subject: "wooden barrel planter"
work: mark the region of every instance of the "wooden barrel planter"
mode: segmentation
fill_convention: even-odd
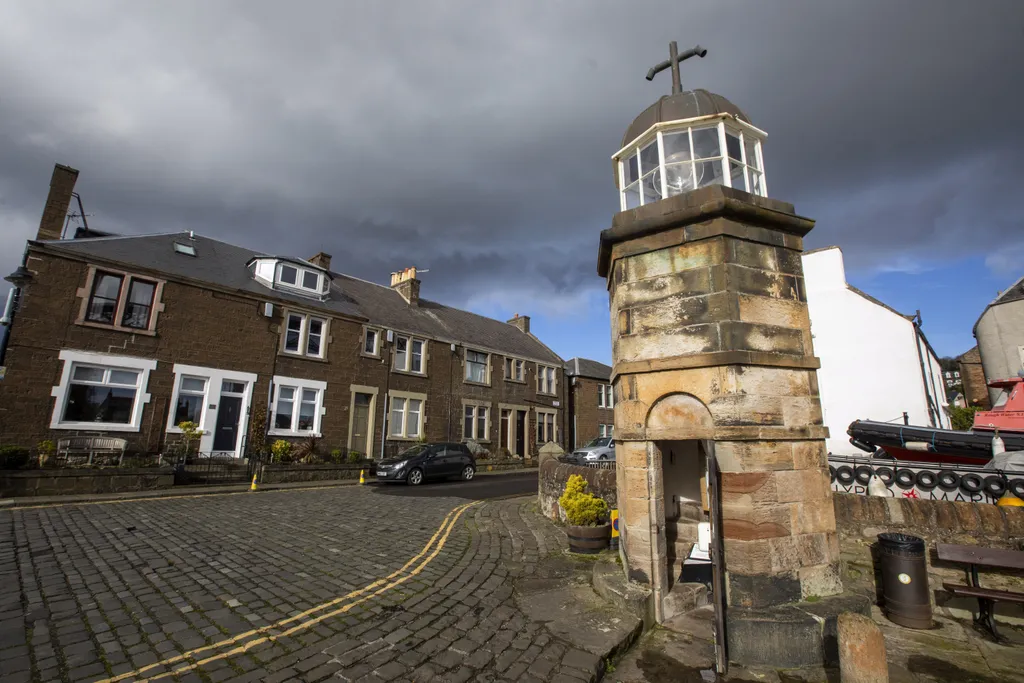
[[[608,548],[611,535],[611,524],[606,524],[598,526],[574,526],[570,525],[566,528],[569,544],[569,548],[571,552],[583,554],[596,554]]]

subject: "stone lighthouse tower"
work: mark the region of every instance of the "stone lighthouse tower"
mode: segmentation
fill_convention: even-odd
[[[698,47],[678,57],[672,44],[671,59],[651,71],[673,67],[673,94],[660,99],[631,122],[612,161],[621,210],[601,234],[598,268],[610,295],[621,546],[630,577],[651,587],[656,620],[664,622],[703,597],[683,569],[704,523],[714,528],[711,553],[717,564],[715,598],[724,621],[732,661],[799,666],[821,656],[823,620],[807,616],[838,608],[827,597],[842,592],[838,546],[824,442],[828,430],[823,426],[801,263],[802,244],[814,221],[795,214],[793,205],[768,197],[766,134],[727,98],[704,90],[681,91],[677,63],[706,52]]]

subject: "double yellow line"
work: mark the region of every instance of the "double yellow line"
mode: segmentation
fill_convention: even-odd
[[[217,660],[241,654],[259,644],[297,633],[325,620],[345,613],[358,605],[402,584],[422,572],[436,557],[444,546],[456,523],[465,511],[480,502],[474,501],[457,507],[448,513],[435,533],[421,551],[395,572],[364,587],[277,622],[251,630],[102,681],[99,683],[114,683],[128,680],[155,681],[168,676],[178,675]],[[150,678],[143,678],[144,674],[160,666],[175,667],[168,671],[159,673]],[[197,655],[229,647],[236,647],[200,659]],[[275,633],[268,632],[283,628],[286,630]]]

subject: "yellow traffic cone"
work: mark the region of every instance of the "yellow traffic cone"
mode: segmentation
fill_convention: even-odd
[[[251,491],[256,491],[258,490],[257,483],[257,476],[258,475],[254,474],[251,485],[250,490]]]
[[[360,486],[365,484],[364,472],[361,468],[360,473],[359,482]]]

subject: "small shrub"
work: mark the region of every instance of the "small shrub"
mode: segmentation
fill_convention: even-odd
[[[52,458],[56,451],[56,446],[52,440],[43,440],[38,443],[36,449],[38,461],[38,467],[42,468],[46,467],[48,463]]]
[[[345,450],[336,448],[331,450],[329,455],[330,461],[334,464],[342,464],[346,461]]]
[[[585,479],[580,475],[571,475],[567,482],[563,493],[559,500],[559,504],[565,512],[569,524],[576,526],[597,526],[604,523],[608,517],[608,507],[604,500],[584,491],[588,485]]]
[[[348,464],[356,464],[360,463],[363,459],[363,455],[359,452],[353,450],[348,453],[347,460]]]
[[[311,464],[316,463],[319,459],[319,445],[320,439],[314,436],[310,436],[300,442],[293,452],[294,458],[297,462],[304,464]]]
[[[291,458],[292,444],[285,440],[280,439],[273,442],[271,445],[272,463],[283,463],[290,462]]]
[[[181,437],[178,444],[181,455],[187,457],[193,454],[193,443],[198,448],[199,439],[205,433],[199,428],[199,424],[189,421],[183,421],[177,425],[181,432]]]
[[[949,406],[952,428],[958,431],[969,431],[973,429],[974,417],[975,413],[981,409],[977,406],[961,407],[951,405]]]
[[[29,449],[18,446],[0,446],[0,469],[19,469],[25,467],[28,463],[30,459],[30,453]]]

